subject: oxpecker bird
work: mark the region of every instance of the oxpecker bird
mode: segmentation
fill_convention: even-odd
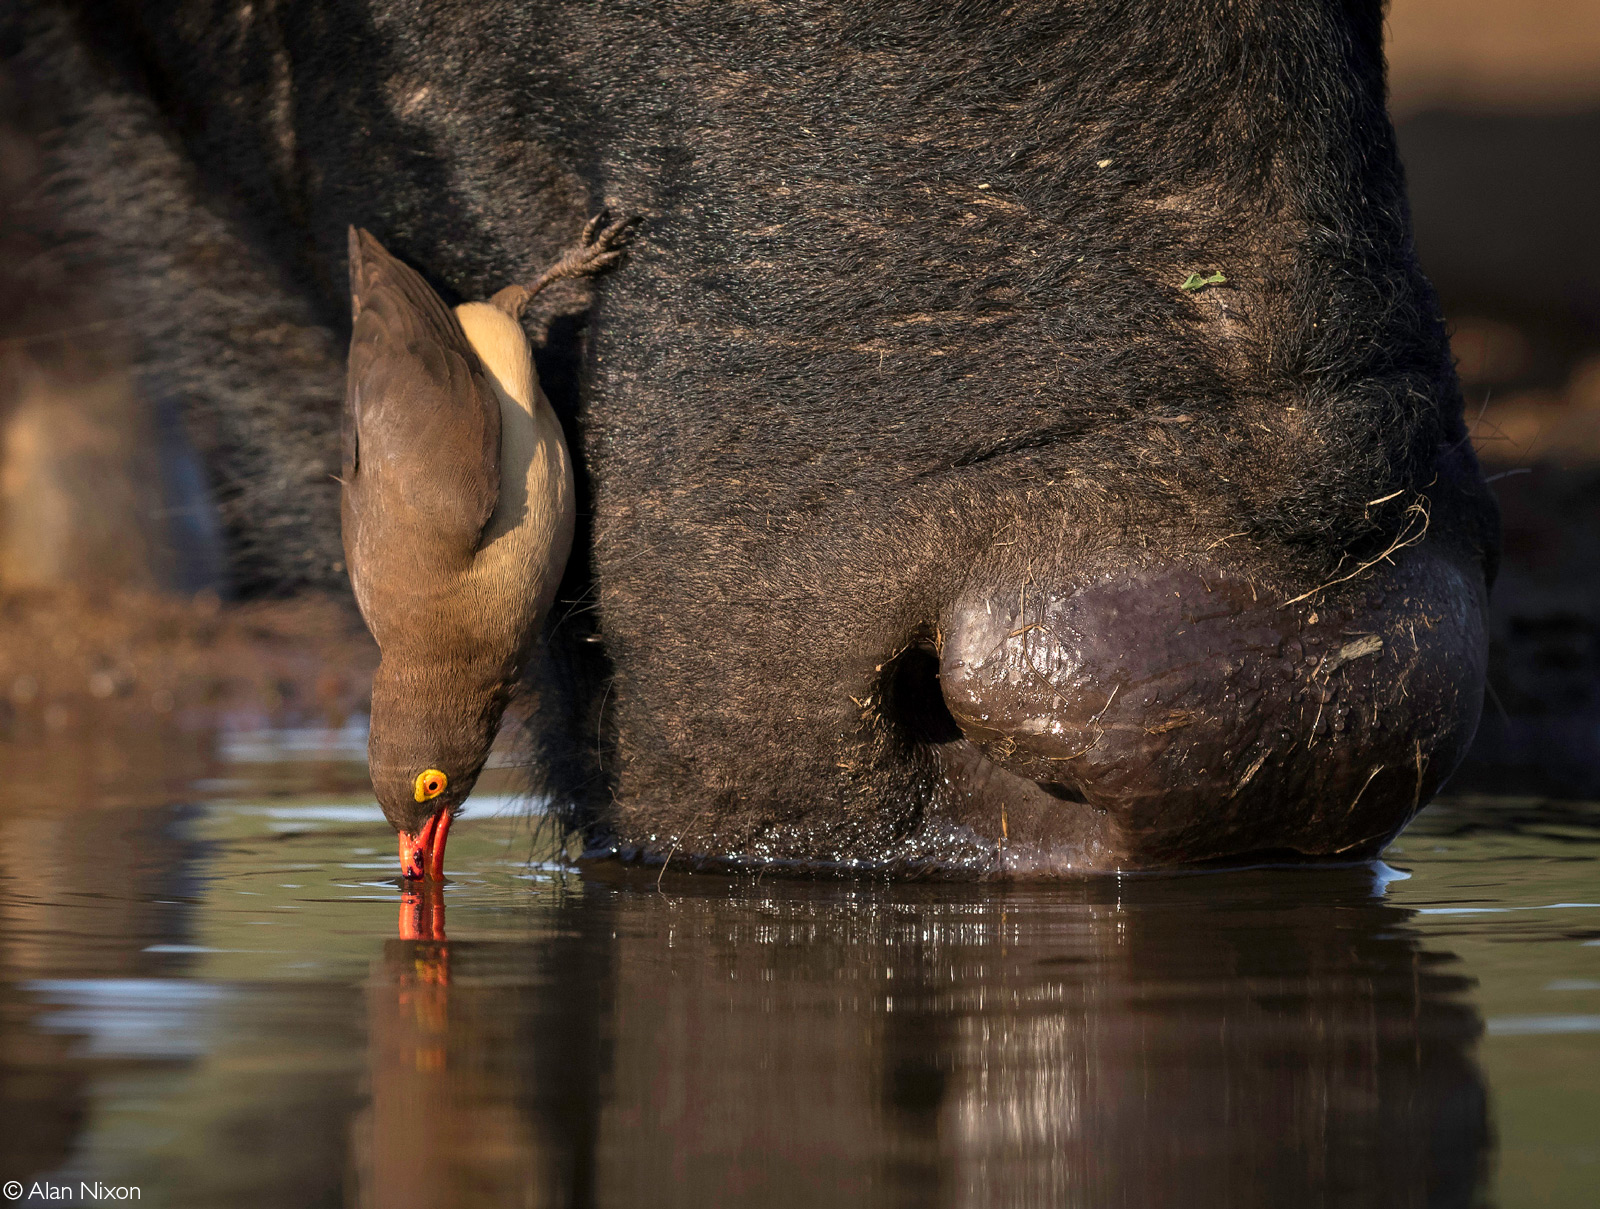
[[[540,387],[520,318],[531,297],[556,280],[595,274],[617,262],[631,227],[627,220],[607,225],[604,212],[589,222],[575,246],[529,286],[509,286],[489,300],[448,308],[419,274],[389,254],[370,233],[351,227],[348,242],[353,324],[342,432],[342,529],[346,562],[358,607],[381,651],[372,691],[369,761],[374,791],[398,838],[403,877],[439,880],[450,821],[474,786],[569,556],[574,526],[574,475],[560,424]]]

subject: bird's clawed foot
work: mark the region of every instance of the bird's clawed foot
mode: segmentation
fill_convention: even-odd
[[[641,220],[636,214],[612,221],[609,209],[602,209],[588,221],[580,235],[579,243],[571,248],[551,271],[572,265],[564,275],[571,276],[598,274],[617,263]]]
[[[614,266],[620,259],[639,221],[638,216],[627,216],[613,222],[608,209],[603,209],[586,223],[577,241],[548,269],[529,285],[508,286],[494,295],[489,301],[515,318],[520,318],[529,301],[546,287],[560,280],[596,275]]]

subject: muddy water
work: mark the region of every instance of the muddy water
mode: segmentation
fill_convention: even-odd
[[[1113,879],[1042,889],[725,879],[570,867],[514,798],[484,799],[452,833],[442,916],[410,916],[448,939],[404,941],[392,837],[349,765],[262,763],[250,746],[185,786],[138,768],[22,793],[0,825],[0,1179],[63,1188],[85,1205],[83,1185],[138,1189],[143,1206],[844,1205],[1594,1205],[1600,1190],[1600,809],[1511,800],[1459,801],[1432,809],[1377,866]]]

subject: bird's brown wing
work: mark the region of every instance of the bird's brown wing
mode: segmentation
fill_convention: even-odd
[[[433,553],[463,555],[474,549],[499,500],[501,413],[487,374],[454,314],[416,272],[390,255],[370,233],[351,227],[349,238],[353,325],[342,428],[344,490],[370,539],[391,532],[400,541],[442,545],[439,550],[417,549],[412,554],[425,558]]]

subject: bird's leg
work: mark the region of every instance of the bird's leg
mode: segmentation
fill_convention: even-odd
[[[596,275],[613,266],[620,258],[638,220],[631,216],[611,223],[608,211],[602,210],[587,222],[578,240],[548,269],[530,284],[508,286],[491,297],[489,302],[518,320],[531,299],[547,286],[559,280]]]

